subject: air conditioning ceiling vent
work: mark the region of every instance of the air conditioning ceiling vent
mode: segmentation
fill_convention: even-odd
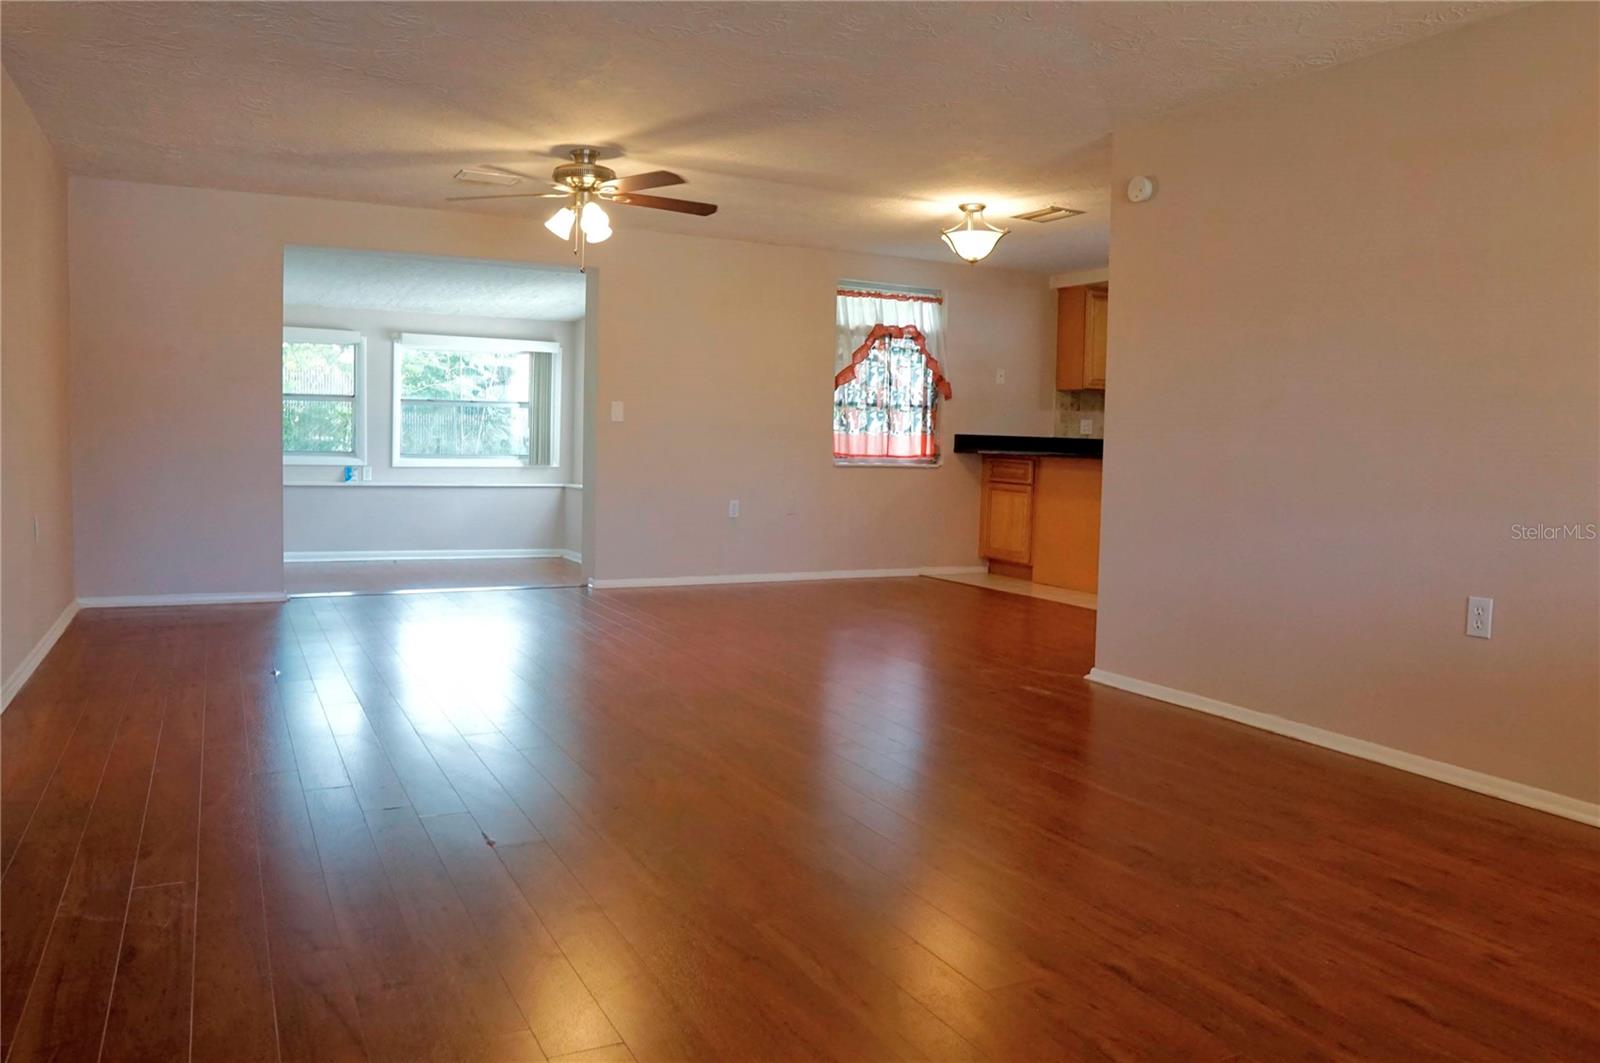
[[[510,186],[520,183],[521,179],[511,174],[495,170],[468,167],[460,170],[454,175],[455,180],[466,183],[474,183],[503,186]]]
[[[1084,211],[1056,205],[1050,205],[1038,209],[1012,216],[1017,220],[1039,223],[1045,223],[1057,221],[1083,214]]]

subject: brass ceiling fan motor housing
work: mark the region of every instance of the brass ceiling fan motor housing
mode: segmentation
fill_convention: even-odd
[[[591,148],[581,148],[571,151],[572,162],[556,167],[552,175],[555,182],[565,185],[577,191],[595,191],[603,184],[617,180],[617,176],[614,170],[598,163],[596,150]]]

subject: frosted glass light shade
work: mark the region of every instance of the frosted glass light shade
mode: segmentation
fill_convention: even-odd
[[[598,203],[591,201],[584,205],[579,223],[587,243],[602,243],[613,234],[608,217]]]
[[[954,254],[970,263],[976,263],[989,255],[1000,240],[1009,230],[993,226],[986,222],[983,217],[984,203],[967,203],[959,205],[964,219],[955,226],[941,231],[941,237]]]
[[[566,240],[570,238],[576,214],[570,207],[564,206],[548,219],[544,227],[559,239]]]

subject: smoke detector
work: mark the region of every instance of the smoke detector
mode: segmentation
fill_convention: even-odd
[[[469,167],[459,170],[454,176],[455,180],[466,183],[473,183],[503,186],[510,186],[520,183],[521,179],[514,175],[500,171],[487,169]]]
[[[1013,216],[1013,219],[1038,223],[1045,223],[1057,221],[1083,214],[1084,211],[1056,205],[1049,205],[1035,210]]]

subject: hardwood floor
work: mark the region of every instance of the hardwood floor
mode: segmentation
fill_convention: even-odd
[[[1600,831],[1085,682],[1095,614],[1056,603],[925,579],[592,593],[570,590],[302,599],[283,605],[83,612],[0,722],[0,862],[4,862],[0,1026],[7,1060],[194,1060],[1163,1059],[1599,1059]]]

